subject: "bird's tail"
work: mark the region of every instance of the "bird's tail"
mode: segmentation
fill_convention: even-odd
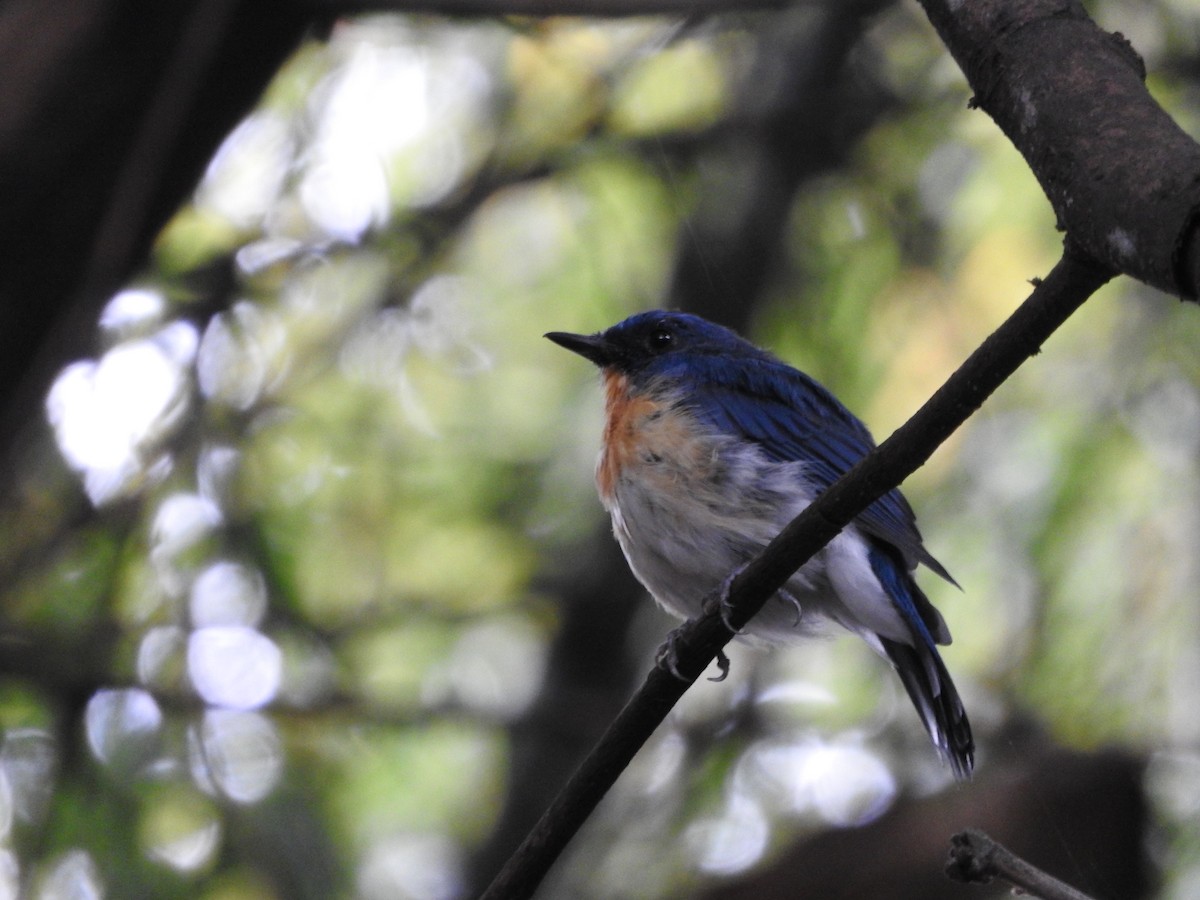
[[[918,640],[923,646],[915,646],[881,637],[879,639],[886,655],[893,665],[936,747],[950,765],[957,779],[965,779],[970,776],[974,762],[974,742],[969,722],[962,702],[936,647]]]

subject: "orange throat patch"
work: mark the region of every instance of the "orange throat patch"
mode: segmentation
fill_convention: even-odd
[[[635,460],[641,440],[640,430],[645,418],[659,411],[659,404],[648,396],[631,394],[628,377],[612,371],[604,371],[604,377],[606,422],[603,434],[601,452],[596,471],[597,484],[601,497],[607,502],[614,498],[616,485],[623,468]]]

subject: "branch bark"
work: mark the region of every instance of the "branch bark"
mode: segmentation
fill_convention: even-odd
[[[1064,322],[1111,275],[1069,246],[1046,280],[1037,284],[1032,294],[964,363],[913,417],[795,518],[733,581],[730,592],[730,625],[740,629],[789,577],[869,504],[921,466],[944,441]],[[682,625],[675,648],[678,671],[688,680],[679,680],[656,666],[482,897],[486,900],[513,900],[530,897],[563,849],[631,760],[674,705],[732,637],[718,610]]]
[[[1044,900],[1093,900],[1090,896],[1079,891],[1027,862],[981,831],[969,829],[953,836],[950,860],[945,873],[954,880],[966,883],[987,884],[997,877],[1025,892]]]
[[[945,0],[921,0],[927,15],[966,76],[974,94],[972,104],[986,111],[1023,155],[1052,203],[1060,229],[1097,262],[1169,293],[1194,300],[1200,295],[1200,145],[1179,127],[1146,90],[1144,62],[1121,34],[1107,34],[1088,18],[1079,0],[978,0],[968,3]]]
[[[38,421],[46,390],[63,361],[91,350],[98,307],[143,263],[155,234],[191,191],[215,149],[249,108],[316,17],[288,0],[231,0],[162,4],[147,0],[61,0],[50,17],[42,0],[13,0],[0,4],[0,193],[0,244],[4,249],[0,286],[0,457],[15,455],[30,423]]]
[[[305,0],[304,7],[324,15],[350,15],[369,12],[422,13],[444,16],[478,17],[521,16],[535,17],[574,16],[614,18],[651,15],[677,15],[696,17],[731,12],[744,12],[763,9],[779,9],[797,4],[792,0]],[[807,0],[812,5],[818,0]]]

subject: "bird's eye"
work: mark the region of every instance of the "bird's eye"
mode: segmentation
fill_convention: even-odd
[[[671,331],[664,327],[660,327],[651,332],[649,336],[648,342],[650,349],[657,352],[661,352],[669,348],[675,338]]]

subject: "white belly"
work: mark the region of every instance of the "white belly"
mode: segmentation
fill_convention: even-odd
[[[682,408],[653,395],[630,402],[620,380],[610,386],[610,403],[624,403],[623,414],[613,418],[596,472],[601,498],[612,517],[614,532],[636,577],[667,611],[683,619],[699,616],[706,600],[713,599],[729,577],[761,551],[813,498],[814,491],[801,462],[773,462],[755,446],[703,430]],[[793,574],[784,589],[796,604],[781,596],[772,597],[744,630],[749,636],[782,641],[811,633],[830,619],[878,644],[875,633],[909,642],[909,630],[869,564],[866,541],[851,525]]]
[[[812,495],[799,463],[773,463],[745,457],[758,451],[727,446],[714,448],[713,464],[701,479],[693,477],[664,458],[623,468],[608,502],[615,534],[635,575],[666,610],[682,619],[699,615],[705,600],[714,596],[728,577],[757,554],[796,515],[811,502]],[[811,634],[828,617],[841,618],[830,606],[837,603],[826,570],[827,548],[812,558],[790,580],[786,590],[801,604],[800,622],[794,605],[781,597],[772,598],[746,629],[748,635],[775,640]]]

